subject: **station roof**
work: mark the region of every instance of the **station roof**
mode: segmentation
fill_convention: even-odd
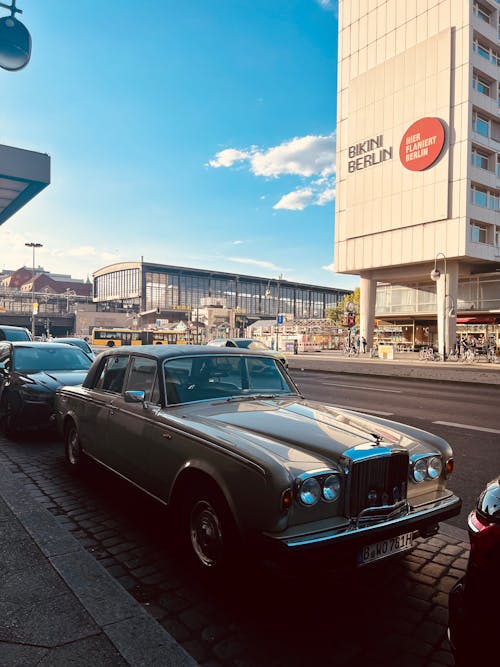
[[[25,150],[0,144],[0,225],[2,224],[34,197],[50,183],[50,157],[46,154]]]

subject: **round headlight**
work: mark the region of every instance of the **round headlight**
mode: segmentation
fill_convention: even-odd
[[[314,478],[309,478],[304,481],[301,486],[299,496],[300,496],[300,500],[304,505],[309,506],[315,505],[319,501],[321,494],[321,488],[319,482]]]
[[[428,459],[427,469],[428,475],[431,479],[437,479],[441,475],[443,468],[442,462],[440,457],[434,456]]]
[[[341,481],[339,475],[330,475],[323,481],[323,491],[322,491],[324,500],[331,502],[336,500],[339,498],[341,490]]]
[[[419,483],[424,481],[427,475],[427,461],[424,457],[416,461],[413,467],[413,477],[415,482]]]

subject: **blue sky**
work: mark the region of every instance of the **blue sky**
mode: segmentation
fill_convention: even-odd
[[[52,185],[0,228],[0,269],[31,265],[31,251],[23,245],[27,240],[43,243],[36,260],[48,270],[85,278],[95,270],[116,261],[139,260],[265,276],[340,287],[355,287],[358,278],[332,273],[334,216],[337,18],[334,0],[125,0],[66,2],[57,0],[20,0],[21,19],[33,34],[32,62],[21,72],[0,71],[0,143],[49,153],[52,163]]]

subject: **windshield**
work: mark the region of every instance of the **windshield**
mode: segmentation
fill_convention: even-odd
[[[253,395],[272,396],[298,393],[279,363],[273,357],[225,355],[203,356],[185,357],[168,360],[164,363],[164,376],[168,404],[180,404],[194,401],[236,397],[249,397]]]
[[[29,372],[52,371],[65,371],[86,370],[92,365],[90,359],[78,348],[74,346],[63,347],[62,345],[56,347],[39,345],[39,347],[18,347],[14,349],[13,368],[18,371]]]
[[[261,341],[249,339],[243,339],[241,340],[236,340],[236,345],[241,348],[256,350],[264,350],[269,351],[270,349],[263,343]]]

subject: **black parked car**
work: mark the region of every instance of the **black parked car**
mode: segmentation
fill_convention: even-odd
[[[11,341],[28,341],[32,340],[32,336],[28,329],[22,327],[6,325],[0,325],[0,341],[6,340]]]
[[[27,342],[5,341],[0,343],[0,420],[4,431],[8,436],[18,430],[50,425],[53,418],[53,406],[55,391],[59,386],[81,384],[84,379],[91,364],[90,358],[75,346],[40,342]]]
[[[471,548],[468,566],[465,576],[451,590],[449,598],[449,637],[457,667],[492,664],[487,660],[495,654],[498,663],[497,637],[500,630],[500,478],[497,477],[487,485],[479,497],[476,507],[469,515],[468,525]]]
[[[77,347],[84,351],[85,354],[93,361],[96,355],[90,346],[85,340],[81,338],[71,337],[63,337],[61,338],[51,338],[48,342],[55,343],[60,343],[69,344]]]

